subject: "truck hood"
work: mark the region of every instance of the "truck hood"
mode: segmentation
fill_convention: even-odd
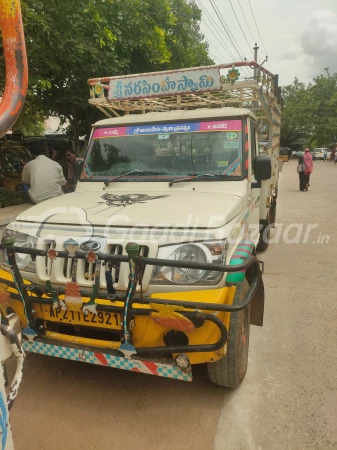
[[[186,228],[217,228],[224,225],[240,214],[243,210],[243,200],[239,194],[199,190],[182,191],[178,189],[143,189],[134,187],[127,190],[88,191],[82,191],[60,196],[41,203],[27,210],[16,219],[19,221],[66,225],[85,225],[90,224],[96,226],[148,227],[169,228],[175,227]]]

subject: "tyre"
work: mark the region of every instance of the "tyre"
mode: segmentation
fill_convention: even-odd
[[[227,349],[227,353],[219,360],[213,363],[207,363],[208,376],[211,382],[220,386],[231,388],[235,388],[239,386],[243,380],[246,374],[248,363],[249,340],[250,332],[250,303],[245,309],[237,312],[231,313],[230,323],[228,332]],[[246,279],[238,284],[234,300],[234,304],[241,304],[248,290],[249,286]]]
[[[260,232],[260,236],[259,241],[257,245],[257,251],[260,252],[264,251],[268,248],[270,239],[270,230],[271,226],[269,223],[265,226],[264,226]]]
[[[270,217],[269,222],[270,228],[275,228],[276,217],[277,205],[277,195],[278,193],[276,189],[276,194],[273,198],[272,204],[270,210]]]

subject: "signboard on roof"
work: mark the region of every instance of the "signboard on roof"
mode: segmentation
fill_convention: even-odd
[[[200,68],[185,70],[165,72],[124,77],[118,77],[114,78],[109,81],[109,87],[108,100],[126,100],[187,94],[198,94],[210,91],[221,90],[221,81],[219,68],[205,68]]]

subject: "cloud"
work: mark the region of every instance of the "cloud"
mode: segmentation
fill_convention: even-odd
[[[301,42],[304,54],[311,58],[313,69],[315,73],[322,73],[325,67],[329,67],[333,71],[337,72],[337,16],[332,10],[318,10],[313,12],[306,27],[301,34]]]
[[[295,45],[287,45],[285,50],[284,50],[278,54],[277,55],[278,60],[283,61],[293,60],[299,57],[303,52],[302,46],[294,44]]]

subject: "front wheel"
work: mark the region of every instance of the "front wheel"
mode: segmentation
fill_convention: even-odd
[[[248,363],[249,337],[250,335],[250,304],[244,309],[237,312],[231,313],[230,323],[228,332],[227,349],[227,353],[219,360],[213,363],[207,363],[208,376],[211,382],[224,387],[235,388],[239,386],[243,380],[246,374]],[[246,279],[238,284],[233,304],[238,305],[242,302],[248,290],[249,286]]]

